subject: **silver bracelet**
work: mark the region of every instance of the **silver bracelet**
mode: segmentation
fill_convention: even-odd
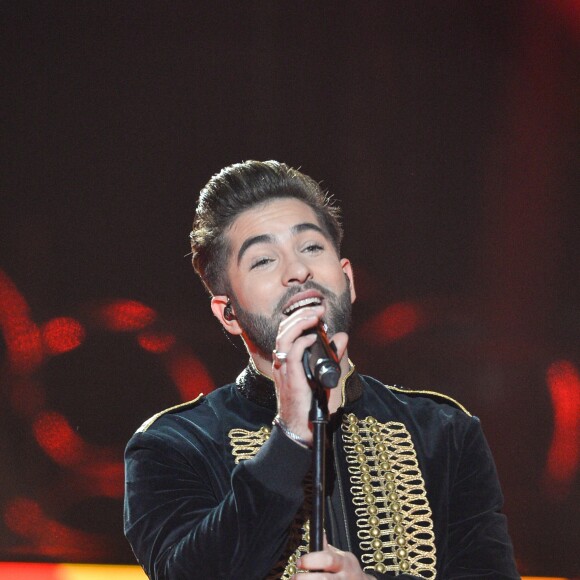
[[[276,415],[272,423],[274,425],[278,426],[284,434],[286,436],[300,445],[305,448],[311,448],[311,445],[304,439],[290,430],[288,427],[280,417],[279,415]]]

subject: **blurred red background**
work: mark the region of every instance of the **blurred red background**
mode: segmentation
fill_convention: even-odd
[[[0,275],[0,560],[134,563],[122,534],[123,448],[131,433],[151,414],[232,380],[246,362],[243,347],[228,343],[208,309],[208,299],[189,266],[187,238],[197,193],[213,172],[241,159],[277,159],[303,168],[341,200],[346,233],[344,254],[353,261],[358,292],[350,355],[360,370],[391,384],[439,390],[454,397],[481,418],[497,462],[521,573],[568,576],[578,573],[580,425],[580,207],[577,170],[580,9],[575,1],[409,2],[335,4],[330,2],[164,3],[2,3],[1,16],[2,117]]]

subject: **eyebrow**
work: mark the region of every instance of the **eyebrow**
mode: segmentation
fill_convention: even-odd
[[[264,243],[275,244],[277,239],[271,234],[263,234],[255,236],[249,238],[244,241],[237,255],[237,263],[239,264],[245,252],[253,245]],[[294,236],[305,231],[315,231],[321,234],[326,238],[328,238],[328,236],[324,230],[319,226],[310,222],[306,222],[295,225],[290,228],[291,234]]]

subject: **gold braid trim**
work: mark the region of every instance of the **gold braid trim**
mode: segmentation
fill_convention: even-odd
[[[298,513],[290,529],[289,537],[287,547],[276,565],[270,572],[265,580],[289,580],[296,574],[306,573],[306,571],[297,569],[296,562],[300,557],[308,552],[310,540],[310,522],[308,516],[310,510],[306,504],[305,504]]]
[[[387,385],[386,387],[390,390],[402,393],[413,396],[414,395],[426,395],[433,398],[438,399],[442,399],[449,404],[450,402],[452,406],[455,406],[461,410],[470,417],[473,415],[460,403],[455,399],[445,394],[430,390],[418,389],[407,389],[400,387]]]
[[[250,431],[240,428],[231,429],[228,434],[232,448],[232,453],[235,459],[236,465],[241,461],[248,459],[254,456],[270,436],[270,428],[263,426],[257,431]]]
[[[436,575],[435,539],[431,511],[413,443],[410,434],[402,423],[395,422],[381,423],[371,416],[360,420],[353,414],[348,414],[343,421],[342,428],[357,524],[364,570],[369,571],[403,573],[407,573],[433,580]]]
[[[310,511],[309,502],[305,502],[295,519],[290,529],[287,546],[279,561],[267,576],[267,580],[289,580],[295,573],[302,573],[296,567],[296,562],[303,554],[307,553],[310,540],[308,515]],[[253,457],[270,436],[271,431],[269,427],[264,426],[255,432],[240,428],[232,428],[228,434],[236,464]],[[305,483],[305,497],[311,497],[312,481]]]
[[[137,433],[139,433],[147,431],[151,425],[161,417],[165,415],[173,412],[178,410],[187,409],[188,407],[192,407],[201,402],[203,397],[203,393],[192,400],[187,402],[181,403],[166,409],[154,415],[148,419],[137,429]]]

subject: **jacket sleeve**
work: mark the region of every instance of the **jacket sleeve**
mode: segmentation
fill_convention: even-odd
[[[135,434],[127,446],[125,459],[126,473],[125,496],[125,533],[139,562],[151,580],[191,580],[196,578],[262,580],[276,563],[286,545],[289,527],[303,502],[302,481],[310,466],[311,452],[294,443],[274,428],[271,435],[254,458],[239,463],[231,473],[230,481],[220,482],[222,489],[218,494],[209,481],[216,476],[206,452],[198,447],[197,460],[193,462],[180,453],[175,442],[171,443],[156,433],[146,432]]]
[[[439,571],[437,578],[448,580],[463,578],[494,579],[520,579],[515,564],[512,544],[508,533],[506,517],[501,513],[503,498],[494,462],[477,417],[472,417],[464,437],[459,459],[457,470],[450,486],[448,534],[446,539],[447,553],[443,570]]]

